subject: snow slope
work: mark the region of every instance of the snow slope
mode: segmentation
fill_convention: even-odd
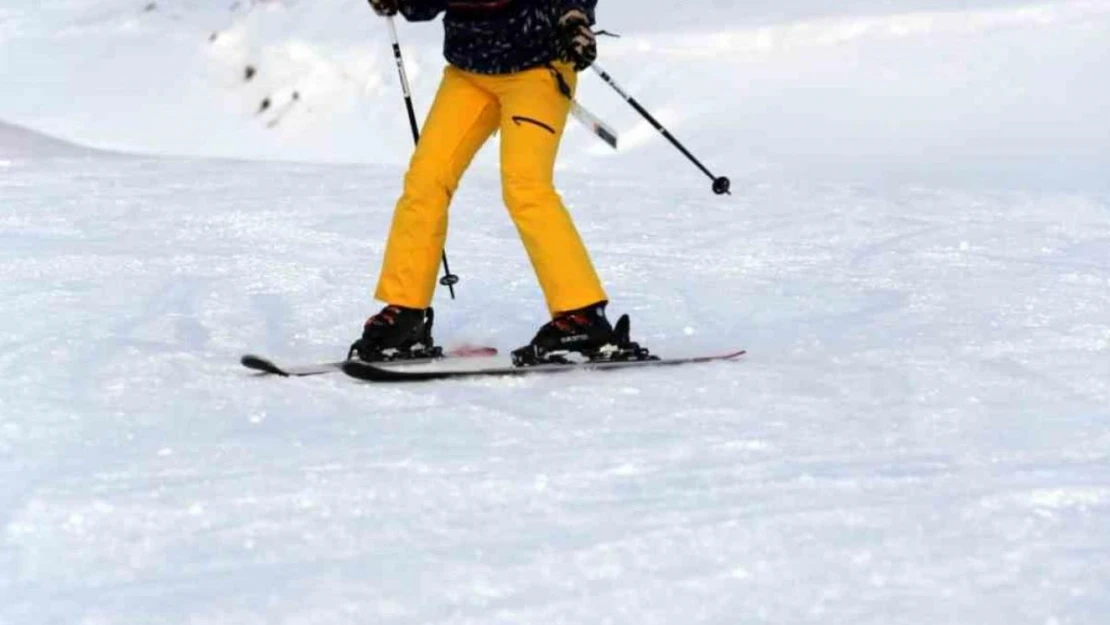
[[[98,145],[163,156],[55,158],[54,144],[36,136],[0,169],[0,624],[493,624],[1101,624],[1110,616],[1110,200],[1105,184],[1107,126],[1103,74],[1110,9],[1105,2],[1002,3],[754,2],[742,14],[733,3],[691,2],[716,19],[659,27],[638,4],[609,3],[612,21],[633,24],[622,41],[609,43],[606,65],[737,187],[725,199],[593,80],[582,96],[624,130],[625,151],[608,155],[581,132],[569,137],[559,183],[620,312],[631,312],[636,338],[664,355],[746,346],[746,361],[679,370],[373,387],[336,376],[280,381],[249,376],[235,362],[247,350],[295,361],[341,357],[366,313],[408,139],[387,56],[359,2],[273,3],[235,12],[204,2],[163,3],[151,14],[126,1],[19,1],[0,7],[0,118]],[[462,279],[457,302],[438,297],[439,340],[513,347],[529,339],[544,310],[486,154],[456,196],[448,254]],[[405,28],[420,100],[427,103],[436,72],[435,29]],[[330,95],[314,110],[295,108],[273,128],[252,107],[279,88]],[[241,85],[239,48],[290,73]],[[252,162],[200,157],[364,160],[371,164]]]
[[[17,158],[27,158],[72,157],[90,154],[91,150],[77,145],[17,126],[0,122],[0,157],[8,161]]]
[[[1110,91],[1102,77],[1110,70],[1110,4],[1103,0],[1039,2],[876,1],[824,2],[793,0],[786,2],[687,2],[678,14],[640,10],[639,3],[602,2],[598,19],[625,38],[601,42],[605,67],[709,161],[738,173],[838,181],[971,184],[1011,188],[1016,184],[1064,189],[1105,185],[1110,164]],[[130,0],[39,3],[17,0],[0,27],[0,84],[12,86],[0,103],[0,118],[97,146],[146,152],[306,161],[403,163],[411,149],[386,31],[360,0],[277,1],[246,3],[161,2],[149,13]],[[622,131],[625,148],[619,156],[580,130],[569,135],[563,167],[582,170],[638,169],[673,165],[673,154],[658,145],[654,131],[593,76],[583,78],[581,99]],[[400,28],[420,111],[430,103],[442,65],[438,25],[406,25]],[[246,82],[248,65],[258,73]]]

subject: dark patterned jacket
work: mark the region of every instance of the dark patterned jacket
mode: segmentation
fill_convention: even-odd
[[[444,23],[445,33],[444,53],[448,62],[462,69],[483,74],[508,74],[544,65],[558,58],[556,30],[559,17],[572,8],[585,12],[593,24],[596,0],[401,0],[400,7],[402,14],[411,21],[428,21],[445,11]]]

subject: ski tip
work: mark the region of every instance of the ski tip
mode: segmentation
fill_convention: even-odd
[[[709,361],[732,361],[740,359],[742,357],[747,355],[747,350],[737,350],[737,351],[721,354],[710,358]]]
[[[252,354],[245,354],[240,359],[240,363],[245,367],[261,373],[277,375],[288,378],[288,374],[268,359]]]

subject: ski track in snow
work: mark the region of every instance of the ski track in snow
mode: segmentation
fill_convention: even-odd
[[[368,386],[336,376],[301,380],[258,379],[237,367],[238,354],[258,349],[289,361],[339,357],[371,306],[369,294],[397,179],[397,169],[162,160],[62,160],[12,165],[0,183],[5,202],[0,224],[4,348],[0,354],[0,466],[3,472],[0,622],[224,623],[285,622],[507,623],[960,622],[1096,623],[1107,612],[1110,384],[1106,196],[765,184],[726,201],[666,185],[641,202],[622,201],[625,179],[603,184],[566,174],[563,186],[613,295],[615,311],[632,312],[636,336],[662,354],[747,346],[747,361],[676,370],[405,386]],[[463,280],[455,304],[440,297],[440,339],[513,345],[528,339],[543,310],[519,243],[486,173],[475,172],[456,199],[450,251]]]
[[[583,100],[621,129],[624,152],[613,155],[577,130],[568,135],[558,182],[620,313],[631,313],[635,338],[665,356],[748,348],[743,361],[677,369],[393,386],[359,384],[340,375],[283,380],[254,376],[237,365],[247,350],[292,363],[341,358],[375,304],[370,298],[410,140],[381,30],[355,2],[244,2],[236,8],[166,0],[151,14],[120,0],[39,3],[17,0],[0,10],[0,118],[103,146],[168,153],[381,162],[365,167],[132,157],[89,151],[4,124],[0,131],[0,625],[80,624],[708,624],[761,623],[1102,625],[1110,614],[1110,206],[1106,183],[1106,2],[901,2],[898,13],[879,0],[750,2],[741,16],[730,3],[701,2],[666,26],[638,5],[602,4],[607,27],[632,26],[625,39],[603,42],[605,65],[714,169],[733,176],[735,196],[713,197],[705,180],[595,80],[582,80]],[[491,149],[477,159],[454,200],[448,254],[461,282],[458,302],[437,294],[437,336],[442,343],[518,346],[543,322],[544,306],[517,235],[502,206]],[[437,28],[403,27],[418,106],[428,106],[440,65]],[[295,90],[304,96],[274,130],[266,127]],[[245,62],[260,64],[254,83],[241,84]],[[255,114],[265,95],[274,97],[270,116]]]

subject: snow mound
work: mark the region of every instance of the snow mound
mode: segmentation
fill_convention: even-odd
[[[19,159],[69,157],[89,155],[93,150],[22,127],[0,121],[0,159]]]

